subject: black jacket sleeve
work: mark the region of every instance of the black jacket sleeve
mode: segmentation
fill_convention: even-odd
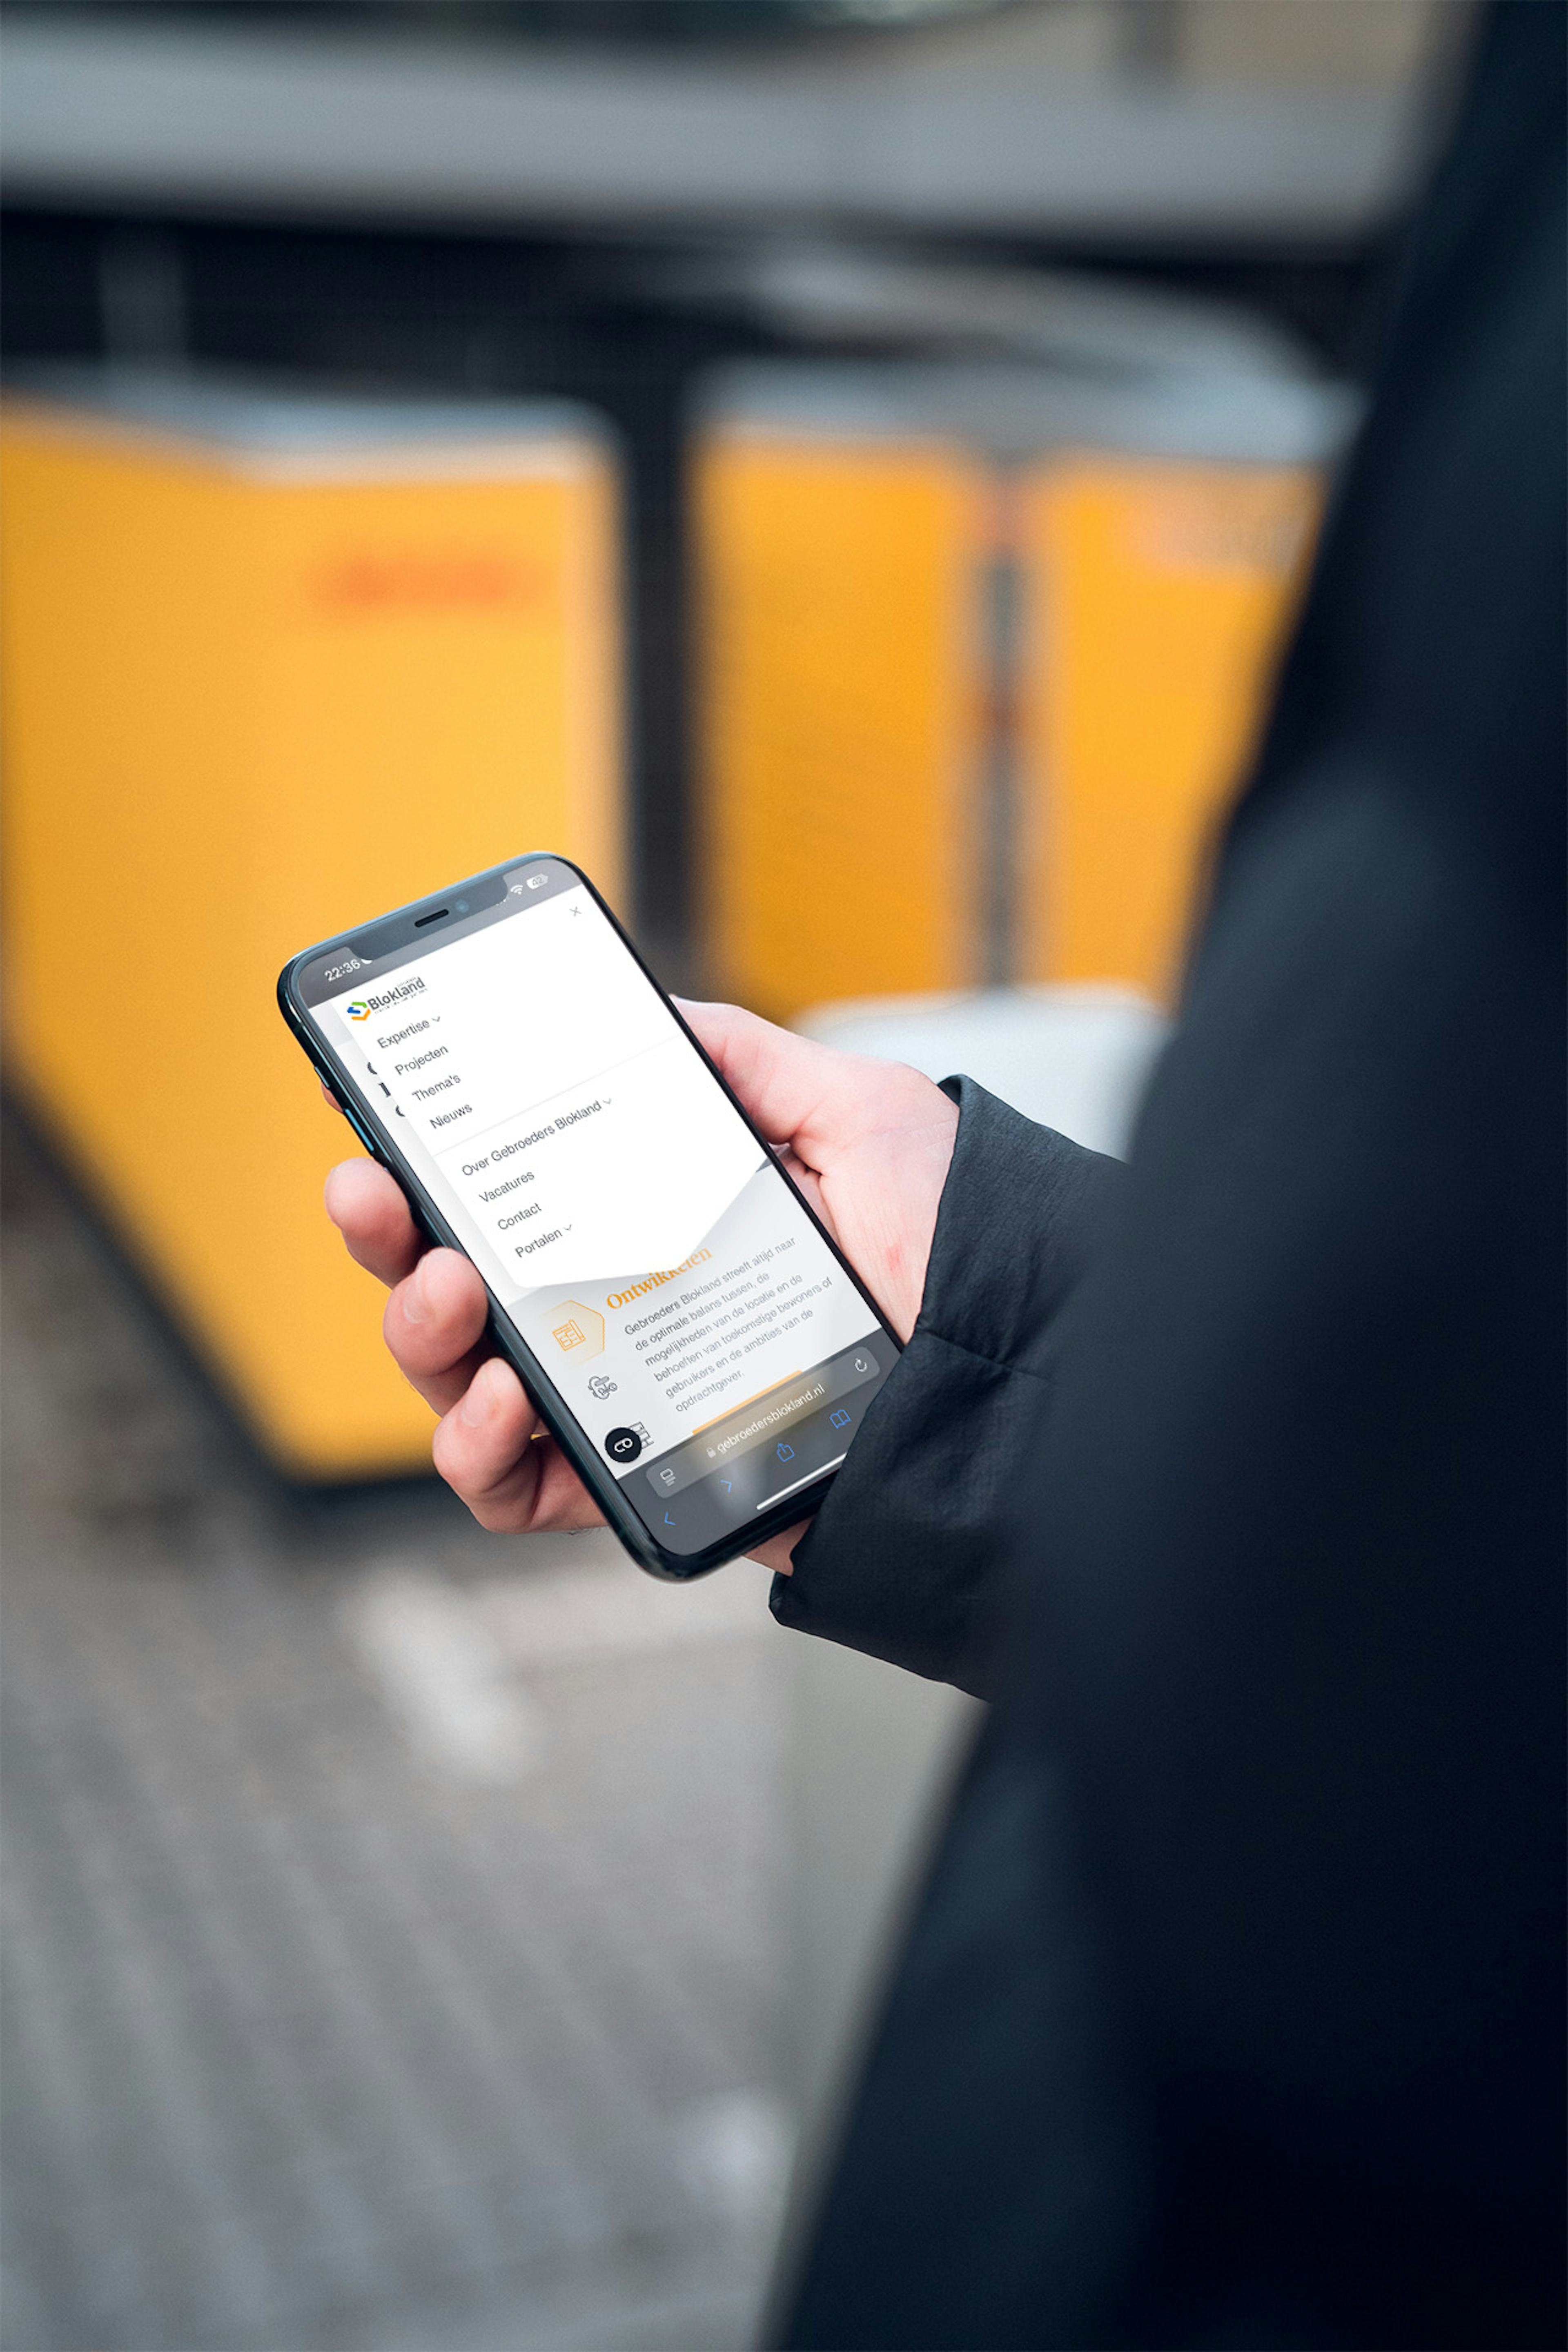
[[[1061,1342],[1062,1319],[1120,1175],[1120,1164],[1027,1120],[965,1077],[943,1082],[961,1110],[953,1159],[942,1199],[922,1305],[911,1340],[873,1404],[821,1512],[795,1553],[794,1573],[774,1579],[771,1607],[779,1623],[833,1640],[986,1697],[994,1688],[997,1627],[1005,1616],[1003,1570],[1021,1476],[1031,1457]]]

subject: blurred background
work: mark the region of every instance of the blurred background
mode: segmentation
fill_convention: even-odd
[[[1411,200],[1465,61],[1468,0],[11,0],[0,14],[5,1051],[5,2342],[11,2351],[742,2347],[752,2340],[780,2232],[798,2226],[878,1969],[971,1714],[953,1696],[773,1627],[763,1571],[742,1561],[692,1590],[655,1587],[606,1538],[489,1539],[427,1476],[429,1417],[381,1356],[375,1289],[335,1248],[318,1200],[342,1139],[270,1002],[278,967],[306,943],[525,848],[562,849],[595,874],[663,979],[942,1074],[956,1067],[1097,1148],[1120,1150],[1169,1013],[1214,832],[1245,761],[1338,460],[1357,424]]]

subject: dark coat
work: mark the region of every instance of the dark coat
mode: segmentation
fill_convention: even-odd
[[[1343,475],[1255,776],[1232,821],[1180,1014],[1124,1169],[1084,1152],[955,1081],[963,1111],[919,1326],[773,1605],[780,1620],[995,1696],[894,1982],[782,2336],[795,2347],[1537,2346],[1562,2344],[1563,1743],[1564,9],[1527,0],[1488,22],[1464,114],[1422,220],[1371,418]]]

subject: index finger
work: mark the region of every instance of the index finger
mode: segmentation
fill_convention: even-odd
[[[408,1276],[426,1247],[399,1186],[386,1171],[368,1159],[352,1159],[331,1169],[323,1192],[327,1214],[341,1232],[353,1260],[391,1287]]]

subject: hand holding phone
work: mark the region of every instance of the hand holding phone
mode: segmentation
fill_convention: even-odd
[[[718,1059],[657,985],[592,885],[568,860],[537,854],[496,868],[292,958],[278,984],[283,1014],[353,1125],[409,1204],[406,1224],[374,1174],[339,1177],[335,1203],[366,1260],[398,1283],[386,1327],[400,1358],[444,1415],[437,1453],[448,1475],[472,1478],[490,1524],[584,1524],[567,1466],[634,1556],[655,1574],[688,1578],[768,1543],[817,1507],[912,1323],[956,1120],[946,1097],[915,1074],[833,1055],[731,1012],[710,1008]],[[895,1315],[847,1252],[877,1267]],[[900,1181],[921,1203],[912,1223],[894,1203]],[[484,1434],[483,1463],[468,1464],[464,1443]],[[550,1432],[537,1444],[523,1391]]]
[[[784,1148],[784,1164],[905,1340],[918,1314],[938,1207],[952,1155],[958,1114],[942,1090],[904,1066],[850,1055],[795,1036],[732,1006],[683,1003],[679,1010],[752,1120],[770,1141]],[[399,1368],[442,1418],[432,1444],[437,1469],[485,1528],[500,1533],[565,1532],[603,1524],[603,1514],[546,1431],[511,1365],[483,1349],[489,1298],[474,1266],[457,1252],[433,1250],[418,1233],[403,1195],[386,1172],[363,1158],[335,1168],[327,1186],[327,1209],[355,1260],[389,1286],[384,1336]],[[752,1550],[772,1569],[787,1573],[801,1522]]]

